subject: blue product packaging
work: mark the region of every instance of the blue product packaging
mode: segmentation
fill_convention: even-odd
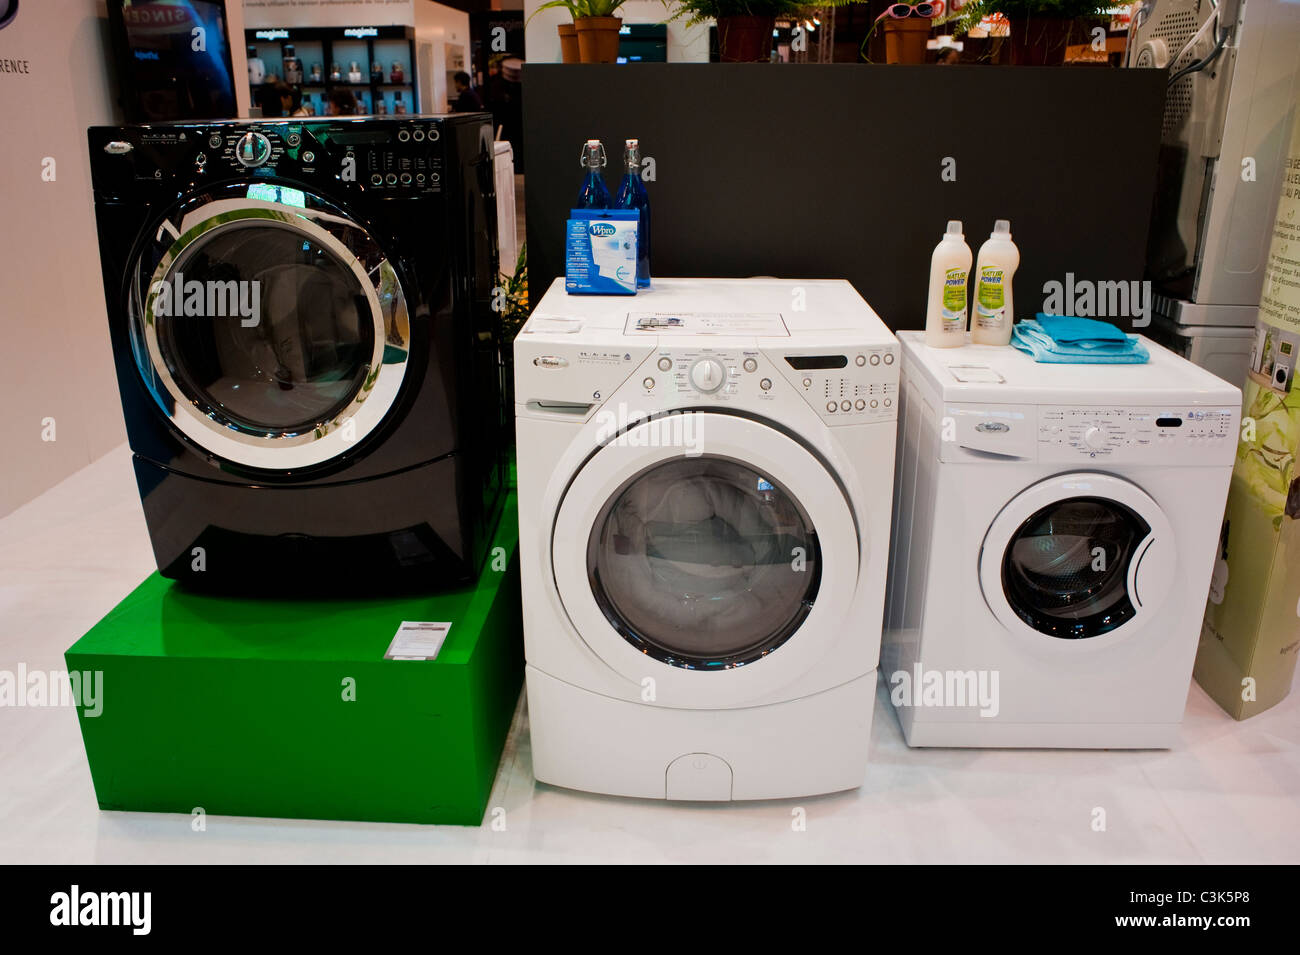
[[[572,209],[567,223],[566,240],[566,291],[571,294],[616,294],[635,295],[637,286],[637,233],[639,216],[637,210]]]

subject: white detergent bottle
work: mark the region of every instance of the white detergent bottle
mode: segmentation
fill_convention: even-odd
[[[949,220],[945,234],[932,254],[927,306],[925,343],[933,347],[956,347],[965,344],[966,338],[968,277],[972,261],[972,252],[965,242],[960,220]]]
[[[987,241],[980,247],[976,270],[976,285],[971,316],[971,341],[978,344],[995,345],[1008,345],[1011,339],[1014,316],[1012,289],[1013,277],[1020,260],[1018,249],[1012,240],[1009,220],[996,220],[994,230]]]

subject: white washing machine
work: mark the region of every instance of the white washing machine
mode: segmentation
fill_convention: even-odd
[[[1240,391],[1149,340],[1150,362],[1142,365],[1043,365],[1011,347],[977,346],[932,350],[919,332],[903,332],[898,466],[881,672],[910,746],[1168,748],[1174,743],[1184,710],[1238,437]]]
[[[561,279],[553,284],[515,341],[517,453],[528,699],[535,776],[543,782],[586,791],[649,798],[716,800],[794,797],[855,788],[864,776],[875,689],[888,543],[898,380],[898,345],[893,335],[846,281],[655,279],[654,289],[627,298],[566,295]]]

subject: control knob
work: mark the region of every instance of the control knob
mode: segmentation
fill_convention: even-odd
[[[1105,447],[1107,439],[1107,434],[1103,429],[1097,426],[1089,426],[1083,436],[1083,440],[1086,446],[1094,450],[1100,450]]]
[[[244,134],[237,142],[235,151],[236,157],[241,164],[246,167],[262,166],[270,156],[272,148],[269,139],[261,133],[251,131]]]
[[[699,391],[706,394],[718,391],[725,382],[726,376],[725,368],[720,361],[710,358],[703,358],[694,364],[690,371],[690,379],[693,386]]]

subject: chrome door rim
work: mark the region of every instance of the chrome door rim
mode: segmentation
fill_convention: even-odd
[[[301,209],[256,199],[213,199],[187,211],[181,221],[183,230],[166,250],[142,289],[139,281],[131,284],[131,312],[152,367],[140,371],[158,378],[171,400],[171,408],[161,407],[176,428],[205,450],[233,462],[260,469],[283,470],[320,464],[346,452],[377,427],[398,398],[409,351],[409,329],[405,298],[394,269],[385,256],[367,273],[357,255],[322,224],[365,232],[359,225],[330,209]],[[347,405],[329,418],[296,432],[253,431],[210,408],[206,408],[177,384],[160,347],[154,306],[157,284],[167,280],[173,267],[193,246],[222,231],[253,222],[296,231],[327,249],[354,275],[368,302],[374,333],[374,348],[362,385]],[[391,290],[381,300],[380,290]]]

